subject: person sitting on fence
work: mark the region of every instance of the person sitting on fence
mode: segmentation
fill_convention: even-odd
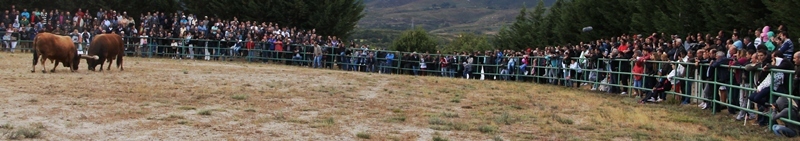
[[[470,76],[472,71],[473,61],[475,57],[474,58],[474,54],[469,56],[468,56],[466,60],[465,60],[463,64],[464,68],[464,73],[463,71],[464,76],[466,79],[470,79],[471,78]]]
[[[520,61],[521,63],[519,67],[520,72],[524,75],[528,75],[529,71],[527,71],[527,68],[529,60],[529,55],[525,54],[526,55],[523,55]]]
[[[767,110],[766,107],[771,107],[766,103],[774,99],[770,99],[770,95],[771,91],[775,91],[781,93],[788,93],[788,89],[786,84],[788,84],[789,79],[785,79],[784,76],[787,74],[780,72],[770,72],[771,69],[782,69],[787,70],[791,69],[792,65],[790,61],[783,59],[783,54],[779,52],[772,52],[772,60],[771,64],[764,65],[762,73],[759,76],[762,80],[756,89],[757,91],[749,96],[747,100],[754,102],[758,106],[760,111],[764,111]],[[758,123],[763,126],[767,125],[768,121],[766,116],[758,115]],[[764,51],[759,51],[760,55],[764,54]],[[768,61],[761,61],[765,63]]]
[[[3,42],[3,46],[7,49],[6,50],[10,51],[11,49],[10,41],[11,39],[12,28],[10,27],[5,30],[6,31],[2,38]]]
[[[513,54],[509,54],[512,56],[504,57],[507,58],[507,64],[505,69],[508,71],[508,74],[514,74],[516,67],[515,69],[516,63],[516,59],[514,58],[517,58],[513,56]]]
[[[295,47],[294,50],[294,56],[292,57],[292,61],[294,65],[302,65],[302,58],[301,53],[299,47]]]
[[[509,71],[508,67],[504,67],[507,66],[507,63],[502,63],[504,61],[501,61],[501,64],[500,63],[501,68],[500,72],[501,76],[501,79],[504,80],[508,80],[509,78]],[[504,59],[502,60],[507,60],[508,59]]]
[[[784,120],[781,118],[787,118],[792,121],[800,121],[800,116],[798,111],[800,111],[799,107],[796,106],[796,102],[789,102],[789,99],[785,97],[779,97],[775,103],[771,108],[775,111],[772,115],[772,121]],[[775,123],[771,128],[774,133],[779,136],[787,137],[792,138],[790,137],[795,137],[798,135],[798,131],[800,131],[800,125],[788,122],[788,120],[783,122],[783,125]]]
[[[239,41],[234,44],[234,45],[230,47],[230,55],[232,59],[234,57],[240,52],[242,40],[237,40]]]
[[[642,104],[646,102],[661,102],[666,96],[666,91],[670,91],[672,87],[672,83],[668,79],[658,78],[657,82],[650,92],[645,95],[638,103]],[[664,76],[671,72],[671,67],[665,67],[663,68],[662,68],[657,72],[659,76]],[[666,58],[666,54],[663,54],[664,58]]]

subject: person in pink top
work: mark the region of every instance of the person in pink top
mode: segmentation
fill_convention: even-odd
[[[520,72],[523,72],[523,74],[527,75],[528,71],[526,69],[527,65],[528,67],[528,62],[529,56],[527,55],[523,55],[522,59],[521,57]]]

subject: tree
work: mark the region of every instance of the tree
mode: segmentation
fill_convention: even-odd
[[[789,37],[795,39],[792,41],[797,42],[797,37],[799,37],[800,33],[798,29],[800,29],[800,19],[796,18],[800,13],[797,9],[800,5],[800,1],[796,0],[764,0],[763,2],[768,8],[771,13],[769,16],[769,20],[774,24],[783,24],[785,26],[789,29]],[[771,26],[777,26],[776,25]]]
[[[585,42],[600,39],[606,39],[624,34],[647,34],[655,32],[659,33],[684,35],[688,33],[715,33],[721,30],[727,32],[737,29],[743,33],[749,29],[754,29],[765,25],[776,26],[781,24],[791,29],[800,27],[800,20],[793,18],[800,14],[795,8],[800,6],[800,0],[762,0],[758,1],[746,0],[721,1],[715,0],[609,0],[603,1],[581,0],[557,0],[551,7],[545,8],[538,6],[531,12],[523,8],[513,24],[503,26],[494,40],[498,48],[507,49],[519,49],[526,46],[541,47],[549,45],[565,45],[569,43]],[[592,26],[594,30],[590,32],[578,32],[584,26]],[[796,35],[800,33],[795,30],[789,30],[790,35]]]
[[[430,35],[421,27],[416,28],[411,30],[404,31],[400,36],[400,37],[394,40],[390,48],[392,50],[410,52],[435,52],[437,47],[438,43],[436,39]]]
[[[451,42],[441,50],[441,51],[445,53],[456,52],[467,52],[484,51],[492,49],[492,47],[485,36],[478,35],[471,33],[460,33],[455,40]]]

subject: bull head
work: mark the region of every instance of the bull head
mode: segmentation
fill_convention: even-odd
[[[88,55],[80,55],[81,58],[85,59],[89,59],[98,60],[99,58],[99,56],[95,55],[90,56]]]

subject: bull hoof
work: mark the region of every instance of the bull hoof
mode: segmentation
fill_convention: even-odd
[[[42,70],[42,73],[46,73],[46,70]]]
[[[31,73],[35,73],[35,70],[32,70]]]
[[[54,70],[49,71],[52,73],[53,73],[56,71]]]

